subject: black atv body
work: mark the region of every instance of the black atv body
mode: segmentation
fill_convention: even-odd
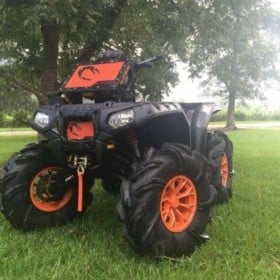
[[[96,62],[78,65],[58,91],[49,95],[49,104],[38,108],[31,121],[31,127],[41,135],[42,140],[37,144],[31,144],[11,157],[4,167],[4,171],[1,177],[0,193],[3,213],[13,226],[23,230],[30,230],[63,224],[84,213],[92,200],[91,189],[95,178],[101,178],[104,189],[111,193],[120,193],[120,199],[117,206],[118,213],[124,224],[124,234],[127,240],[136,251],[157,256],[171,256],[190,255],[198,245],[208,239],[205,229],[211,218],[211,208],[218,202],[226,202],[232,193],[232,143],[223,132],[208,132],[207,127],[212,114],[220,109],[213,103],[135,102],[135,86],[137,69],[151,66],[158,58],[153,58],[140,62],[124,58],[119,52],[102,55]],[[85,99],[91,103],[82,103]]]
[[[129,165],[149,147],[160,148],[163,143],[180,143],[186,145],[203,153],[206,153],[207,126],[213,112],[217,111],[218,107],[213,103],[198,103],[184,104],[160,102],[129,102],[125,103],[109,102],[94,104],[49,105],[38,109],[35,114],[31,122],[31,127],[48,139],[49,145],[59,147],[56,156],[63,160],[68,156],[75,154],[78,156],[88,156],[88,165],[94,167],[94,177],[105,177],[111,172],[118,172],[111,169],[110,165],[114,166],[114,158],[117,153],[119,157],[123,156],[121,150],[118,154],[118,150],[125,146],[125,154],[131,154],[132,162],[127,162]],[[128,123],[117,127],[110,126],[110,121],[114,116],[122,114],[124,112],[131,114],[131,118]],[[43,128],[36,124],[35,120],[37,114],[44,114],[48,115],[51,121],[49,125]],[[89,123],[92,127],[90,132],[87,136]],[[137,140],[137,151],[133,146]],[[127,176],[130,174],[123,174]]]

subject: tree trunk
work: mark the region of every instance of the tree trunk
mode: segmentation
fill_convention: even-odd
[[[227,118],[226,129],[232,130],[236,129],[235,118],[235,102],[236,92],[234,91],[230,91],[229,94],[229,100],[228,105]]]
[[[58,55],[59,33],[59,24],[54,20],[49,20],[41,19],[41,29],[43,40],[43,44],[42,63],[41,68],[42,66],[41,77],[41,92],[44,94],[42,99],[38,101],[41,104],[47,104],[47,93],[55,90],[57,86],[57,65]]]

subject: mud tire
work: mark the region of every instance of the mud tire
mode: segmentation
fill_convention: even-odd
[[[90,192],[90,188],[92,185],[87,178],[85,183],[84,194],[84,208],[83,212],[77,212],[77,206],[76,185],[73,189],[72,195],[67,204],[57,210],[58,211],[46,212],[39,210],[33,203],[29,194],[31,183],[35,176],[42,170],[51,166],[57,167],[61,169],[61,166],[55,161],[51,151],[46,145],[40,144],[30,144],[18,153],[12,156],[8,161],[4,167],[1,181],[0,182],[0,196],[2,203],[2,212],[9,222],[16,228],[26,231],[61,225],[73,220],[74,218],[83,214],[92,201],[92,195]]]
[[[127,240],[132,247],[140,254],[148,254],[157,257],[163,256],[176,257],[183,255],[191,255],[194,251],[196,247],[203,243],[206,239],[203,234],[210,219],[210,213],[211,207],[215,204],[216,192],[214,188],[210,186],[208,179],[208,171],[207,162],[203,155],[197,152],[193,152],[186,146],[179,144],[164,144],[161,149],[155,150],[151,148],[148,152],[146,157],[132,175],[128,183],[128,186],[124,183],[121,188],[121,200],[117,208],[121,217],[125,222],[124,233]],[[197,196],[197,207],[191,222],[186,228],[178,232],[170,231],[166,226],[162,218],[161,213],[162,194],[170,179],[175,178],[182,175],[185,176],[193,182]]]
[[[218,193],[218,203],[223,203],[228,201],[232,196],[232,191],[233,169],[233,164],[232,160],[233,156],[233,145],[225,133],[216,131],[209,135],[208,139],[207,150],[207,158],[209,162],[212,176],[210,182],[216,189]],[[227,169],[223,171],[228,174],[223,180],[223,173],[222,169]],[[223,160],[226,160],[227,162],[226,166],[223,167]],[[227,159],[223,159],[224,156]]]

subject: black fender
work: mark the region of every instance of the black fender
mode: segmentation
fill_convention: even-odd
[[[208,103],[180,103],[185,112],[185,113],[190,120],[191,126],[191,132],[190,147],[194,150],[198,151],[205,155],[206,150],[207,132],[207,128],[212,115],[221,110],[215,103],[210,102]]]

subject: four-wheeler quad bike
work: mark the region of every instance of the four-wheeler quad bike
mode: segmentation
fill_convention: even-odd
[[[120,199],[117,205],[117,211],[124,224],[124,235],[131,246],[139,253],[145,253],[155,256],[171,256],[190,255],[198,245],[204,242],[208,237],[205,233],[205,229],[211,218],[211,208],[215,203],[227,201],[232,194],[232,143],[223,132],[207,132],[207,126],[212,114],[219,110],[214,103],[135,102],[135,85],[137,69],[151,66],[159,57],[154,57],[141,62],[126,58],[119,52],[111,52],[99,56],[97,61],[78,65],[56,93],[49,94],[49,104],[38,108],[31,121],[32,128],[42,135],[44,139],[35,144],[30,144],[12,156],[4,166],[1,176],[0,194],[1,208],[4,215],[14,227],[24,230],[31,230],[64,224],[85,213],[92,200],[91,188],[94,183],[94,178],[101,178],[104,189],[111,193],[120,193]],[[89,100],[90,104],[83,101]]]

